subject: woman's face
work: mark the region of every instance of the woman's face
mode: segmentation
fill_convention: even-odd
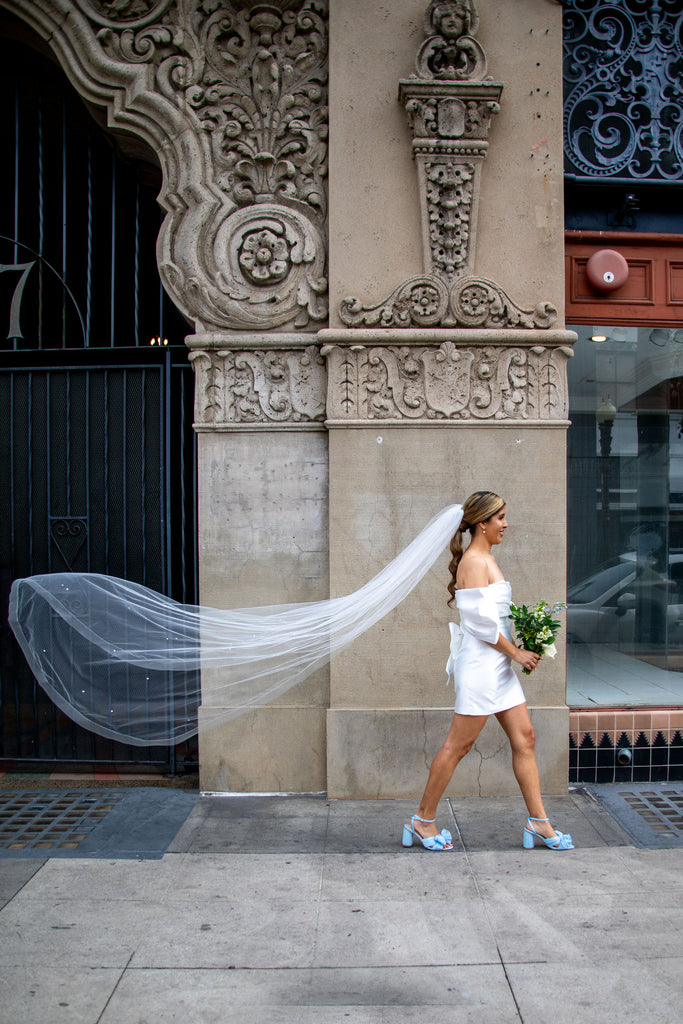
[[[508,524],[506,518],[506,509],[504,505],[501,510],[495,514],[486,521],[486,536],[491,544],[498,544],[502,541],[504,532],[507,528]]]

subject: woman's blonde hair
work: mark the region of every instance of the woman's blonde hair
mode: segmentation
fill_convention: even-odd
[[[472,538],[477,525],[488,520],[505,506],[505,501],[498,495],[489,491],[477,491],[468,497],[463,506],[463,518],[458,529],[452,538],[450,544],[450,550],[453,556],[449,566],[451,579],[448,585],[448,590],[451,596],[447,603],[451,605],[455,597],[457,569],[463,554],[462,540],[464,532],[468,531]]]

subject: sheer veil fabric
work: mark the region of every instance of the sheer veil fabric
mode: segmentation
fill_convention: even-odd
[[[103,736],[138,746],[171,745],[197,733],[196,713],[202,699],[202,669],[210,699],[205,724],[210,727],[265,704],[304,679],[400,603],[433,565],[462,521],[462,506],[453,504],[441,510],[398,556],[358,591],[344,597],[315,602],[231,610],[181,604],[137,584],[109,576],[85,573],[48,574],[15,580],[10,595],[9,622],[35,677],[54,702],[76,722]]]

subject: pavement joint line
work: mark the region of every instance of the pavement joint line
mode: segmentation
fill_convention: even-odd
[[[465,854],[466,864],[485,917],[490,934],[496,949],[500,965],[503,971],[507,985],[519,1019],[523,1023],[523,1016],[507,970],[506,966],[487,907],[467,850],[465,846],[453,807],[451,798],[447,798],[447,802],[451,812],[457,834]]]
[[[133,950],[125,966],[121,970],[120,974],[107,999],[95,1023],[95,1024],[99,1024],[104,1016],[111,1001],[114,997],[119,986],[130,965],[135,953]]]
[[[504,966],[499,959],[478,961],[418,962],[382,964],[346,965],[311,964],[305,965],[263,965],[255,967],[247,965],[208,966],[164,965],[131,965],[130,961],[121,969],[122,973],[148,972],[162,972],[172,970],[176,972],[219,972],[230,971],[234,972],[267,973],[327,972],[332,971],[346,972],[359,971],[394,971],[463,968],[493,967]],[[550,964],[554,961],[526,959],[524,960],[506,960],[509,966],[536,966]],[[679,957],[672,956],[652,959],[668,959],[679,960]],[[133,952],[130,959],[136,956]]]
[[[246,965],[224,967],[220,966],[207,966],[203,967],[189,966],[138,966],[132,965],[126,969],[132,971],[147,971],[154,970],[163,971],[171,969],[179,971],[222,971],[226,970],[258,972],[264,971],[269,972],[336,971],[358,971],[424,969],[446,969],[454,967],[480,967],[501,966],[498,959],[477,961],[417,962],[381,964],[381,963],[346,965],[321,964],[297,965],[250,966]],[[528,965],[532,966],[550,964],[554,962],[546,959],[532,959],[516,960],[508,959],[505,963],[515,966]],[[681,958],[673,955],[669,957],[644,957],[640,959],[670,959],[677,960]]]

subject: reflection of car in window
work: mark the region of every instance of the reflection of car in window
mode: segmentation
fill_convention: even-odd
[[[602,566],[593,574],[569,588],[567,598],[567,643],[606,643],[622,645],[666,642],[670,645],[683,643],[683,553],[669,554],[669,575],[661,574],[649,563],[637,563],[635,553],[629,552]]]

